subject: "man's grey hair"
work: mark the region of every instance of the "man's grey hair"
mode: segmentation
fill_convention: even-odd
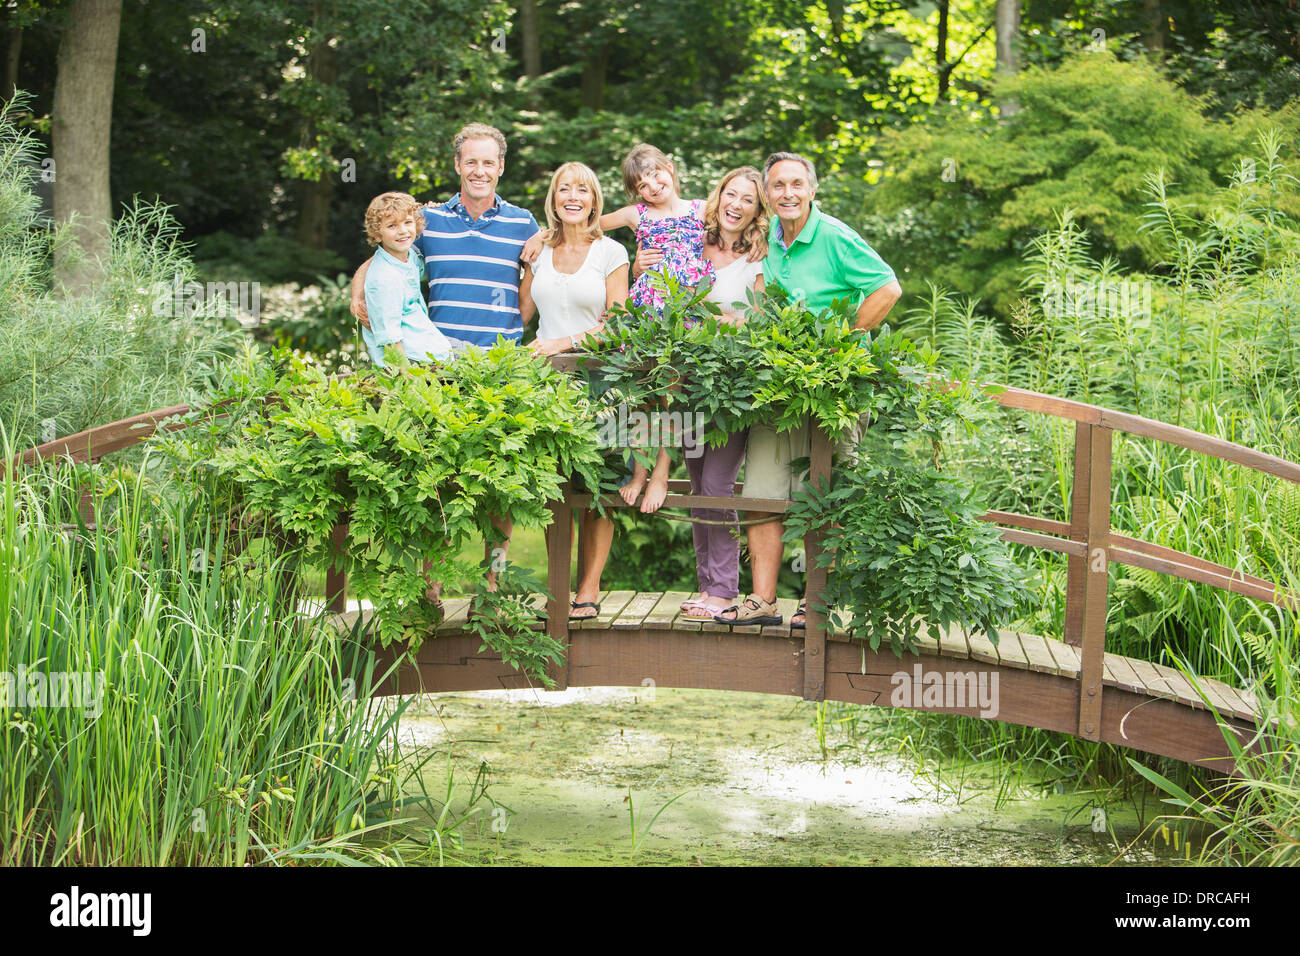
[[[811,187],[815,189],[818,184],[817,174],[813,162],[807,158],[799,154],[791,152],[777,152],[768,156],[763,166],[763,178],[765,189],[768,184],[770,169],[776,164],[783,161],[796,161],[802,163],[807,170]]]
[[[494,127],[480,122],[472,122],[463,127],[455,136],[453,140],[454,156],[459,161],[462,146],[467,140],[479,138],[490,139],[498,145],[500,159],[503,163],[506,155],[506,142],[502,133]]]

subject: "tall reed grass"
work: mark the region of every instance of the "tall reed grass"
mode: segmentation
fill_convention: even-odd
[[[76,505],[82,487],[72,472],[14,474],[8,451],[0,499],[0,691],[9,695],[0,718],[0,865],[223,865],[340,862],[394,863],[441,846],[466,813],[449,816],[420,796],[422,761],[401,751],[396,726],[406,704],[370,698],[375,666],[356,638],[294,612],[288,570],[268,548],[239,551],[230,528],[204,519],[201,500],[168,501],[144,478],[126,471],[97,480],[90,523],[79,520]],[[65,674],[79,675],[85,695],[41,698],[37,691]]]
[[[72,251],[73,235],[67,224],[55,224],[43,217],[33,186],[34,170],[39,169],[38,143],[14,123],[22,102],[14,100],[0,106],[0,315],[5,320],[0,341],[0,420],[14,445],[22,448],[152,409],[198,400],[242,336],[234,319],[221,319],[227,307],[214,298],[191,295],[178,304],[158,290],[180,288],[197,277],[180,236],[180,227],[163,204],[133,201],[112,225],[110,250],[102,263],[102,277],[86,295],[62,296],[54,288],[52,251],[56,245]]]

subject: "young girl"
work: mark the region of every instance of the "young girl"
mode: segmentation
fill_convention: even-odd
[[[665,302],[662,287],[654,282],[655,277],[674,277],[683,288],[693,288],[702,280],[713,275],[713,266],[704,256],[703,200],[686,201],[678,195],[680,188],[673,163],[661,150],[648,144],[639,144],[630,151],[623,162],[622,173],[625,190],[630,198],[640,197],[642,201],[602,216],[600,224],[605,231],[621,227],[635,228],[638,251],[636,266],[642,270],[631,288],[629,299],[634,304],[661,310]]]
[[[680,187],[672,161],[659,149],[648,144],[639,144],[628,153],[622,165],[623,184],[629,198],[639,197],[642,201],[602,216],[599,224],[603,230],[625,227],[635,228],[638,251],[636,265],[641,271],[630,290],[629,302],[659,311],[666,305],[662,278],[673,276],[683,288],[690,289],[713,274],[713,267],[704,257],[704,227],[702,217],[702,201],[685,201],[678,196]],[[662,505],[666,497],[671,461],[666,448],[660,446],[652,473],[639,460],[634,463],[632,477],[620,489],[620,494],[629,505],[634,504],[644,487],[645,493],[640,509],[644,513],[653,513]]]

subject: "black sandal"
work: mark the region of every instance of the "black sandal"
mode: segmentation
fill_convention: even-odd
[[[801,600],[796,611],[792,616],[790,625],[791,629],[806,629],[806,624],[807,610],[806,608],[807,600]],[[798,623],[794,623],[794,618],[800,614],[804,614],[804,620]]]
[[[581,608],[595,608],[595,614],[586,616],[574,617],[571,613],[568,619],[570,622],[592,621],[600,615],[600,602],[581,602],[571,601],[570,606],[571,611]]]

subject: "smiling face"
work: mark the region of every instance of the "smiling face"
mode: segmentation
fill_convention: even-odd
[[[404,261],[408,251],[419,231],[414,216],[394,214],[385,219],[379,230],[379,235],[382,246],[387,252]]]
[[[675,196],[675,190],[672,169],[659,167],[645,173],[638,182],[637,191],[642,201],[651,206],[657,206],[671,201]]]
[[[559,221],[571,225],[590,225],[595,199],[591,187],[584,181],[572,173],[565,173],[560,176],[555,189],[554,210]]]
[[[735,175],[725,184],[719,196],[718,216],[721,229],[730,234],[741,234],[753,221],[759,212],[759,198],[757,186],[752,180],[741,175]]]
[[[459,174],[462,203],[490,203],[495,195],[497,184],[504,170],[504,164],[497,143],[490,138],[475,138],[464,140],[455,162],[455,171]]]
[[[812,201],[817,189],[811,183],[808,171],[804,164],[796,160],[783,160],[772,165],[768,172],[766,183],[767,200],[782,223],[784,230],[786,226],[802,226],[810,214]]]

